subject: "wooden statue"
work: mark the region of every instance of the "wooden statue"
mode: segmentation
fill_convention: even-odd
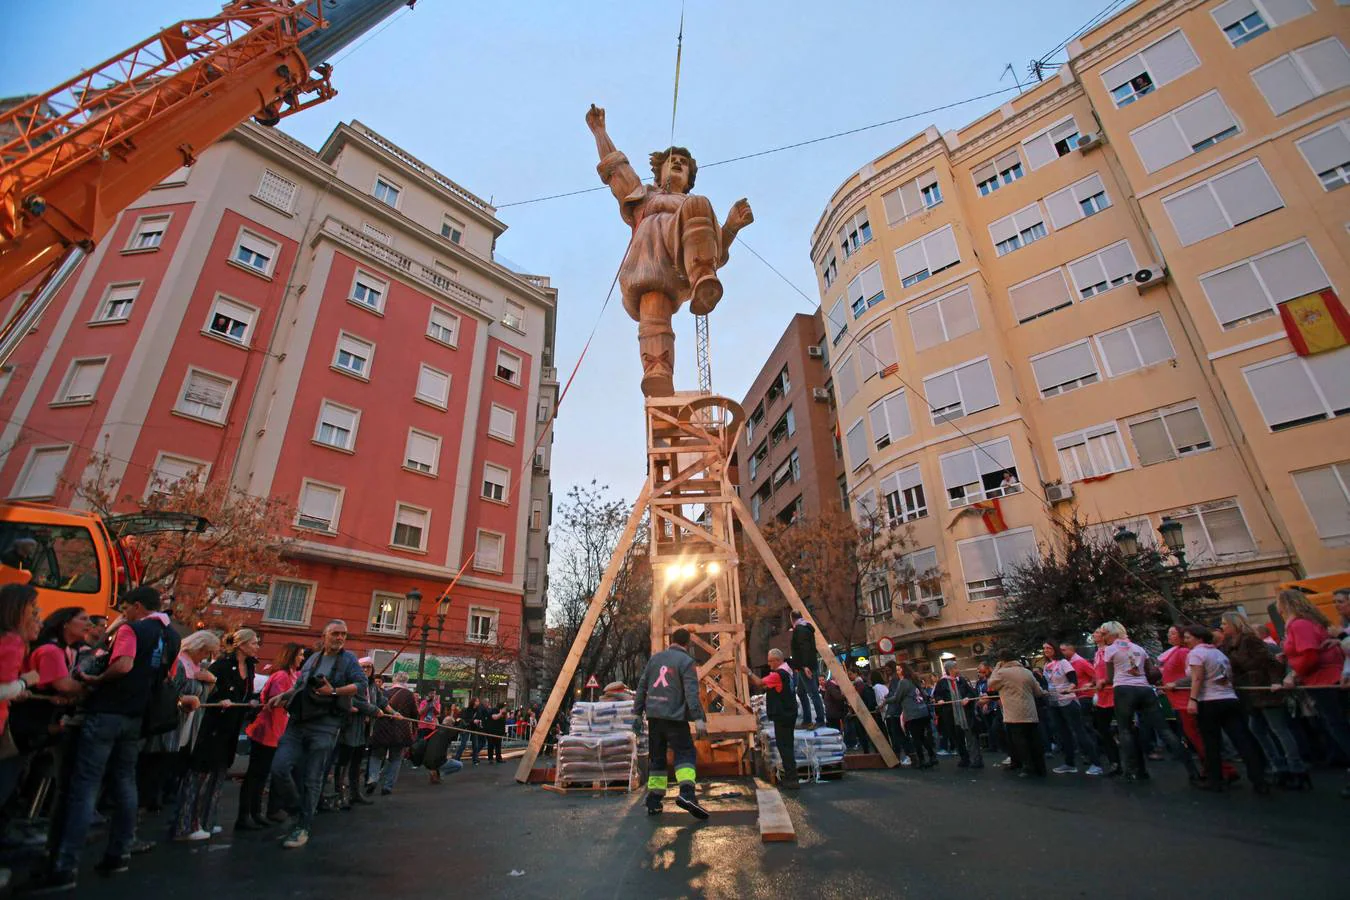
[[[604,110],[592,105],[585,118],[594,136],[600,160],[597,170],[618,201],[622,218],[633,229],[633,240],[618,275],[624,308],[638,324],[639,347],[643,368],[642,391],[647,398],[673,395],[674,334],[672,316],[687,299],[694,315],[708,315],[722,298],[723,289],[715,271],[727,262],[729,247],[740,230],[753,221],[752,209],[744,198],[734,204],[720,228],[709,199],[692,193],[698,164],[686,148],[673,146],[649,156],[656,183],[646,186],[606,133]]]

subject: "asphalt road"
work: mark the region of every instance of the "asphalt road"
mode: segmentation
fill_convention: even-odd
[[[1139,787],[1082,776],[1050,776],[1045,783],[1017,779],[997,769],[963,772],[949,758],[939,770],[854,772],[837,781],[808,785],[786,800],[798,834],[797,844],[764,844],[759,840],[752,786],[748,780],[718,780],[704,786],[712,819],[700,824],[673,806],[658,820],[646,816],[638,795],[555,794],[512,782],[513,765],[479,766],[430,787],[423,772],[406,771],[395,793],[369,808],[320,815],[309,847],[294,852],[279,848],[277,834],[220,835],[208,845],[166,844],[134,859],[131,873],[102,879],[86,866],[76,896],[92,900],[220,894],[257,900],[315,898],[630,898],[700,897],[737,898],[1056,898],[1224,897],[1347,896],[1345,825],[1350,821],[1350,801],[1340,799],[1341,775],[1323,770],[1314,792],[1259,797],[1245,789],[1218,796],[1191,791],[1176,765],[1156,763],[1154,783]],[[144,822],[140,836],[154,840],[162,830],[159,819]],[[236,787],[227,789],[222,821],[231,822]],[[90,846],[90,867],[102,843]]]

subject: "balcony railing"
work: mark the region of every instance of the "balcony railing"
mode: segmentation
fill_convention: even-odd
[[[370,140],[394,155],[413,168],[472,205],[492,214],[496,210],[483,200],[375,132],[358,122],[353,122],[353,128]]]
[[[325,223],[324,230],[335,236],[343,242],[369,255],[377,258],[389,265],[457,300],[480,309],[488,307],[492,303],[489,299],[454,280],[337,220],[329,218]]]
[[[557,367],[546,366],[541,368],[541,381],[548,382],[557,383],[558,379]]]

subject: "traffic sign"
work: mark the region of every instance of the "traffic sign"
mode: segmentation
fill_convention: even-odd
[[[599,689],[600,685],[595,675],[596,674],[591,674],[585,685],[585,689],[592,690]]]

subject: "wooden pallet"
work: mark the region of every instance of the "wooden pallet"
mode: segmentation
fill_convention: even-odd
[[[626,779],[617,780],[582,782],[570,782],[547,784],[541,786],[546,790],[563,794],[575,792],[621,792],[628,793],[635,789],[636,780]]]

